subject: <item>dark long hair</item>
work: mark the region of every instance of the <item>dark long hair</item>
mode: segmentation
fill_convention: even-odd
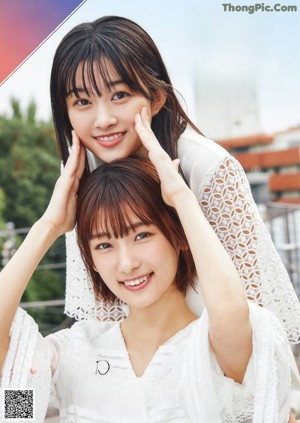
[[[158,227],[174,248],[179,251],[179,258],[175,282],[179,291],[185,294],[188,286],[194,286],[196,271],[194,263],[183,228],[175,209],[165,204],[162,197],[159,178],[153,165],[147,160],[132,158],[127,158],[104,164],[97,169],[84,180],[79,189],[77,207],[77,231],[78,243],[85,266],[93,283],[96,298],[111,302],[116,302],[116,297],[105,284],[98,272],[94,271],[94,265],[90,248],[90,240],[95,233],[110,233],[115,237],[123,237],[128,234],[130,227],[133,229],[132,214],[145,224],[153,224]]]
[[[159,142],[172,159],[177,158],[177,142],[188,123],[198,132],[201,133],[190,120],[184,111],[176,96],[168,73],[158,49],[150,36],[136,23],[126,18],[115,16],[106,16],[91,22],[81,24],[75,27],[63,38],[56,51],[53,62],[51,74],[50,89],[52,110],[57,139],[62,159],[66,162],[68,155],[68,147],[71,143],[71,125],[68,115],[66,103],[66,97],[69,91],[73,91],[77,95],[75,79],[77,70],[80,63],[82,64],[82,77],[84,88],[88,91],[88,85],[99,94],[95,72],[99,72],[105,84],[109,85],[109,74],[107,70],[107,63],[111,63],[122,81],[133,91],[141,94],[151,101],[158,90],[166,91],[167,96],[165,104],[157,115],[153,117],[152,128]]]

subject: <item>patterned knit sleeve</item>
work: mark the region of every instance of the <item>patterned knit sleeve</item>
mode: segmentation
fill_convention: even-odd
[[[250,186],[243,169],[237,160],[227,155],[210,168],[202,182],[198,186],[197,197],[200,205],[206,217],[231,257],[240,275],[248,299],[274,312],[283,325],[290,342],[296,343],[300,341],[300,304],[280,257],[262,220],[252,196]]]

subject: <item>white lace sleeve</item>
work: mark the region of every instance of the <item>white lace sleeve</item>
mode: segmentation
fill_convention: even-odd
[[[230,255],[241,277],[248,299],[273,311],[283,325],[290,342],[298,343],[300,339],[300,305],[295,292],[279,255],[274,246],[270,236],[261,218],[252,196],[249,184],[243,169],[236,159],[230,156],[226,156],[210,169],[202,183],[198,187],[197,198],[205,215]]]
[[[125,310],[121,303],[117,302],[113,305],[108,305],[102,301],[96,301],[91,281],[84,265],[77,242],[76,228],[73,231],[66,233],[66,268],[67,266],[66,278],[65,314],[78,320],[84,320],[97,319],[103,321],[118,321],[123,319],[125,315]]]
[[[190,412],[189,417],[191,421],[201,421],[219,423],[248,423],[252,422],[259,423],[287,423],[290,407],[290,373],[288,361],[288,344],[285,334],[281,325],[271,312],[249,302],[250,316],[253,332],[253,350],[242,385],[237,384],[232,379],[225,377],[210,348],[208,337],[208,318],[206,310],[194,330],[185,355],[182,378],[185,386],[189,386],[189,390],[183,389],[182,394],[182,400],[185,406]],[[206,381],[200,384],[199,381]]]
[[[91,282],[82,259],[77,242],[77,238],[76,229],[73,229],[73,231],[66,233],[65,240],[66,238],[66,285],[65,308],[65,313],[70,316],[78,320],[85,319],[91,319],[95,317],[96,303],[95,298]]]
[[[1,383],[1,396],[3,389],[35,389],[35,423],[43,423],[49,400],[51,388],[51,374],[49,353],[42,337],[39,333],[37,325],[31,317],[22,309],[18,309],[10,331],[10,344],[6,359],[4,364]],[[0,404],[0,409],[2,406],[2,398]]]

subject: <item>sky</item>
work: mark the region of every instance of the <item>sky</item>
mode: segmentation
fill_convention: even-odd
[[[276,2],[256,3],[262,9],[252,14],[238,10],[240,6],[253,6],[255,3],[248,0],[241,0],[230,3],[235,11],[226,11],[223,1],[185,0],[155,0],[144,2],[133,0],[86,0],[18,69],[0,88],[0,113],[10,114],[9,104],[11,96],[20,99],[22,107],[26,107],[31,98],[38,104],[38,118],[47,120],[50,116],[49,81],[52,60],[56,47],[64,35],[75,25],[106,15],[118,15],[127,17],[139,23],[152,37],[158,46],[169,70],[173,84],[179,93],[190,116],[208,136],[219,138],[228,136],[228,128],[220,123],[224,119],[226,109],[232,107],[234,101],[237,111],[248,107],[255,107],[258,117],[252,131],[269,133],[300,125],[300,0],[281,1],[280,6],[297,5],[297,12],[272,12],[262,11],[263,7],[269,6],[273,7]],[[32,28],[36,27],[35,23],[43,23],[43,11],[40,11],[40,19],[32,16]],[[18,21],[11,25],[19,36],[22,32],[22,25]],[[23,4],[34,0],[22,0]],[[2,13],[5,8],[5,3],[2,7]]]

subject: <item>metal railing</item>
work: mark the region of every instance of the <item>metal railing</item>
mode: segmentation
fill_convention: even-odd
[[[298,205],[290,204],[275,203],[271,202],[266,206],[267,219],[266,223],[275,246],[281,257],[299,299],[300,299],[300,208]]]

